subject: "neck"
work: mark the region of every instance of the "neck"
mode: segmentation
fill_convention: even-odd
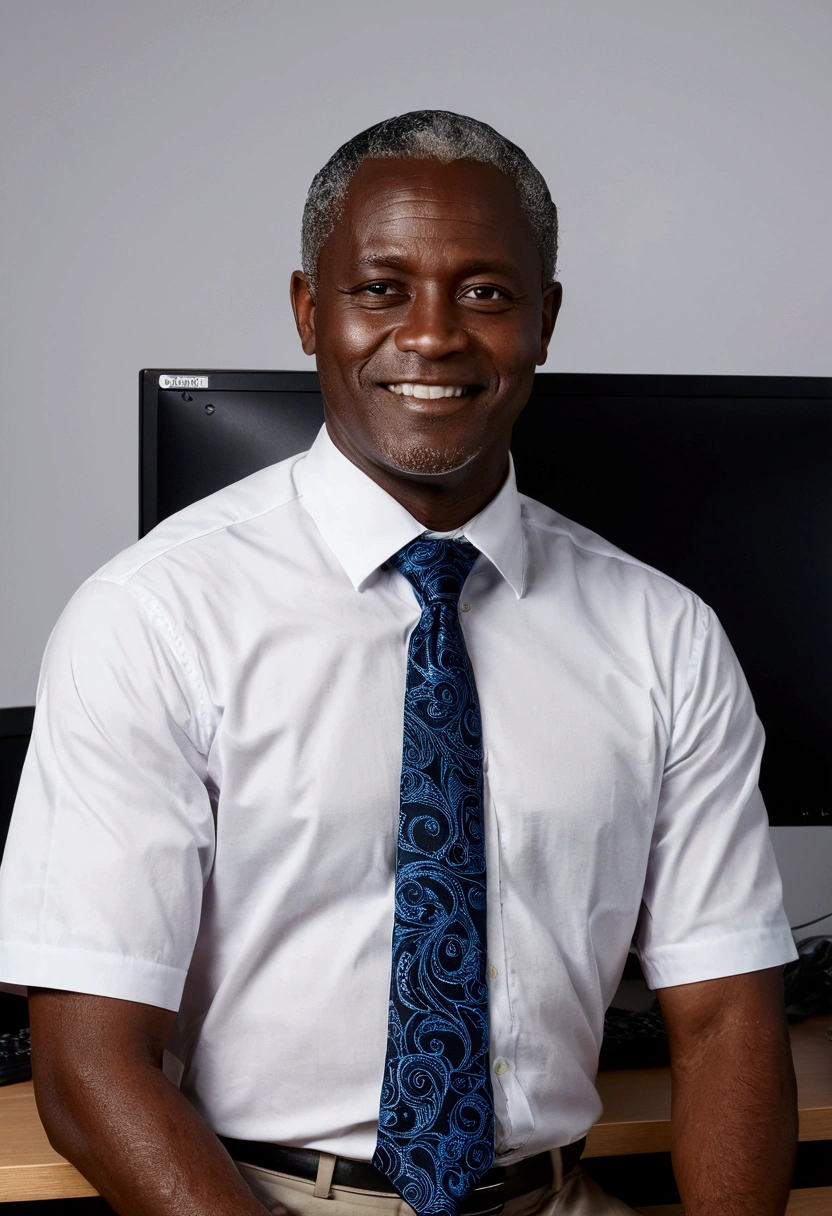
[[[443,532],[460,527],[478,514],[497,494],[505,482],[509,467],[507,443],[495,450],[480,453],[460,468],[444,474],[419,474],[409,473],[373,460],[327,420],[327,428],[331,440],[346,457],[400,504],[428,530]]]

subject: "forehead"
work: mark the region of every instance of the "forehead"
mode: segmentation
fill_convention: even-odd
[[[324,247],[322,261],[343,265],[360,263],[368,254],[381,255],[388,251],[417,261],[441,256],[444,262],[462,259],[509,261],[521,270],[540,275],[540,257],[514,182],[493,165],[463,160],[444,163],[434,160],[377,158],[364,160],[351,181],[340,218]]]

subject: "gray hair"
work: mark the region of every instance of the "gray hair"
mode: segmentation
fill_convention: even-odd
[[[541,258],[543,285],[548,287],[555,279],[557,247],[557,211],[544,178],[521,149],[490,126],[473,118],[442,110],[420,110],[387,119],[358,134],[340,147],[313,179],[307,197],[302,220],[301,243],[302,264],[313,298],[316,294],[318,264],[322,247],[342,214],[349,184],[360,165],[367,158],[434,159],[444,163],[466,159],[493,165],[514,182]]]

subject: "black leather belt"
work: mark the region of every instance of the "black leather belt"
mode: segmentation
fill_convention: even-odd
[[[501,1212],[506,1202],[551,1184],[554,1176],[549,1152],[543,1152],[507,1166],[496,1166],[489,1170],[463,1201],[460,1210],[461,1216],[487,1216]],[[317,1177],[320,1154],[316,1151],[258,1142],[240,1141],[220,1136],[220,1141],[234,1160],[314,1182]],[[369,1163],[337,1156],[331,1185],[392,1195],[396,1194],[388,1178]],[[577,1163],[585,1145],[585,1138],[561,1149],[564,1177]]]

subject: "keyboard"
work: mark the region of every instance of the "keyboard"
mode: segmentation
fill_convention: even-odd
[[[30,1034],[29,1028],[24,1028],[15,1032],[0,1034],[0,1086],[26,1080],[31,1079],[31,1057]]]
[[[664,1066],[670,1063],[668,1035],[656,1000],[649,1009],[634,1011],[613,1007],[608,1009],[605,1017],[603,1041],[600,1053],[599,1070]]]

